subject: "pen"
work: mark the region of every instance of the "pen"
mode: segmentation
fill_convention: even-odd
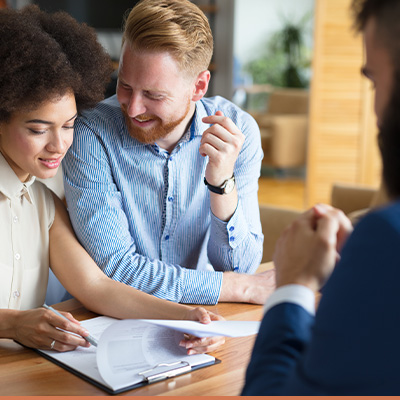
[[[85,337],[81,336],[92,345],[96,347],[98,346],[97,341],[93,336],[89,335]],[[46,305],[48,304],[43,304],[43,307],[51,311],[57,315],[63,318],[68,320],[68,318],[67,318],[59,312],[50,306]]]

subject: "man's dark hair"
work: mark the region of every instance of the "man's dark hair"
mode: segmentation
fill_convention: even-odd
[[[390,198],[400,198],[400,0],[352,0],[352,10],[354,18],[354,26],[359,31],[363,31],[371,18],[375,19],[377,39],[388,51],[393,63],[395,72],[394,81],[391,98],[384,115],[383,122],[378,137],[379,148],[381,152],[383,168],[383,179]]]
[[[400,66],[400,0],[352,0],[351,10],[354,18],[354,26],[357,31],[363,31],[369,19],[374,18],[376,22],[378,39],[382,41],[382,45],[386,47],[395,65]]]
[[[383,177],[388,193],[391,198],[395,199],[400,197],[400,111],[400,71],[397,71],[395,75],[395,82],[391,99],[386,109],[382,125],[378,137],[378,141],[383,163]]]
[[[62,96],[69,92],[74,93],[78,110],[92,107],[103,98],[106,85],[110,78],[112,69],[110,58],[98,42],[95,31],[85,24],[79,23],[66,13],[62,12],[51,14],[41,11],[37,6],[28,6],[21,10],[5,9],[0,10],[0,122],[7,122],[14,112],[27,109],[31,110],[39,107],[42,103]]]

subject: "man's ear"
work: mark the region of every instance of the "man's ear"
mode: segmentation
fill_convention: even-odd
[[[192,95],[192,101],[196,102],[197,101],[204,97],[207,91],[210,79],[210,71],[207,70],[200,72],[196,79],[194,89]]]

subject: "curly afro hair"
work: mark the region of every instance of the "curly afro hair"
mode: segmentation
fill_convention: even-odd
[[[64,11],[51,14],[42,11],[36,6],[29,6],[20,10],[4,9],[0,10],[0,122],[7,122],[14,112],[22,110],[33,110],[40,106],[43,102],[50,101],[72,91],[75,96],[78,111],[92,107],[103,98],[107,82],[110,80],[112,69],[111,60],[98,41],[94,30],[85,24],[79,23]]]

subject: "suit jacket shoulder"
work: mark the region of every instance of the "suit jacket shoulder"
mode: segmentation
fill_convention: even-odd
[[[301,332],[306,326],[303,315],[299,312],[295,315],[291,312],[290,318],[282,304],[273,308],[265,315],[247,375],[258,374],[259,378],[249,378],[245,388],[246,392],[259,395],[277,394],[293,395],[397,395],[400,391],[397,365],[400,358],[400,320],[398,311],[400,304],[399,286],[400,276],[400,203],[395,203],[387,207],[368,214],[356,227],[343,249],[341,259],[323,290],[311,335],[312,324],[308,324],[308,336]],[[253,367],[257,367],[258,373],[254,373]]]

